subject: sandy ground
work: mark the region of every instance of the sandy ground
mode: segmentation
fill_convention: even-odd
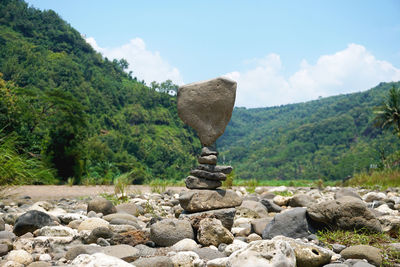
[[[114,193],[114,186],[99,185],[97,186],[79,186],[57,185],[29,185],[27,186],[22,186],[11,188],[8,194],[13,198],[18,198],[22,196],[30,196],[34,200],[45,200],[65,198],[70,198],[92,196],[98,195],[102,193]],[[150,186],[142,185],[132,185],[128,188],[127,193],[143,193],[150,192],[151,190]],[[188,190],[184,187],[171,187],[166,188],[175,190],[179,192],[183,190]]]

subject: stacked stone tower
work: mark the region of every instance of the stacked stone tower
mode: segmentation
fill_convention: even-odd
[[[197,216],[201,213],[208,213],[221,220],[224,226],[230,229],[232,225],[235,212],[234,207],[239,206],[243,200],[233,191],[218,189],[222,184],[222,181],[226,180],[226,175],[233,171],[231,166],[217,166],[218,153],[215,144],[217,138],[223,134],[228,123],[231,117],[236,95],[236,82],[229,79],[220,77],[215,79],[186,85],[179,88],[178,93],[178,115],[184,122],[196,130],[203,146],[200,155],[197,168],[191,171],[189,176],[185,180],[186,186],[189,190],[181,193],[179,201],[181,206],[185,211],[182,216]]]

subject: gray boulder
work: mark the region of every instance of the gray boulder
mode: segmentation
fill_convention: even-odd
[[[28,232],[32,233],[36,230],[41,228],[45,226],[54,224],[54,223],[50,216],[46,213],[39,211],[35,210],[31,210],[23,214],[19,217],[17,219],[15,223],[13,231],[15,235],[19,236],[23,235]]]
[[[185,220],[171,219],[165,219],[155,223],[150,226],[150,239],[158,245],[161,246],[171,246],[183,239],[187,238],[194,239],[194,234],[193,229],[189,221]]]
[[[196,130],[201,142],[205,146],[209,146],[215,143],[218,137],[222,135],[231,117],[236,95],[236,91],[237,83],[227,78],[220,77],[215,79],[188,84],[180,87],[178,91],[177,102],[178,114],[182,121]]]
[[[336,199],[314,204],[307,209],[307,213],[312,220],[326,225],[333,229],[354,230],[365,229],[374,232],[381,232],[382,230],[381,225],[373,213],[368,209],[363,201],[357,198],[346,196]]]
[[[272,199],[263,198],[260,202],[262,204],[266,207],[268,212],[274,212],[278,213],[282,211],[283,209],[272,201]],[[275,196],[274,193],[273,196]]]
[[[101,213],[104,215],[112,214],[117,212],[117,211],[115,207],[112,203],[112,202],[102,197],[97,197],[90,201],[89,202],[87,208],[87,212],[93,211],[97,213]]]
[[[229,174],[231,173],[233,169],[231,166],[215,165],[203,164],[199,164],[197,167],[197,169],[206,171],[211,172],[221,172],[225,174]]]
[[[251,200],[244,200],[241,205],[237,208],[237,216],[241,217],[252,218],[260,218],[267,217],[268,215],[268,211],[266,207],[262,204],[259,202]]]
[[[306,209],[298,207],[275,215],[271,222],[267,225],[262,234],[263,239],[270,239],[276,236],[280,235],[293,238],[301,238],[306,237],[315,232],[314,227],[310,223],[306,215]]]
[[[218,181],[222,181],[226,180],[226,176],[224,173],[220,172],[210,172],[202,170],[196,169],[195,169],[191,171],[190,174],[195,176],[201,178]]]
[[[180,194],[179,201],[182,208],[187,211],[192,212],[196,212],[217,209],[234,207],[238,206],[242,203],[242,199],[235,192],[231,190],[222,190],[218,189],[216,190],[193,190],[185,191]]]
[[[307,207],[312,204],[313,204],[314,200],[311,196],[304,194],[295,194],[289,201],[289,206],[294,207]]]

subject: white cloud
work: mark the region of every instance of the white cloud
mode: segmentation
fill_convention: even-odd
[[[140,38],[136,38],[129,41],[128,43],[118,47],[110,48],[103,48],[98,45],[93,37],[86,38],[86,40],[95,50],[101,53],[106,57],[110,59],[119,59],[123,58],[127,60],[129,64],[128,71],[132,71],[134,76],[135,76],[140,80],[144,80],[148,85],[153,81],[162,82],[169,79],[173,81],[174,83],[179,85],[183,84],[183,79],[178,69],[172,66],[164,59],[160,55],[159,51],[151,51],[147,50],[145,42]]]
[[[320,96],[324,97],[344,93],[356,92],[368,89],[376,85],[381,82],[400,81],[400,70],[395,67],[389,62],[376,59],[365,47],[355,44],[350,44],[347,48],[332,55],[324,55],[319,58],[315,65],[311,65],[305,59],[301,62],[299,70],[288,78],[283,77],[282,64],[279,55],[275,54],[271,54],[262,59],[254,60],[256,67],[243,72],[235,71],[224,75],[238,82],[238,86],[236,106],[255,107],[261,107],[306,101],[318,98]]]

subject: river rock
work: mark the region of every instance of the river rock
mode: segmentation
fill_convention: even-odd
[[[112,202],[102,197],[97,197],[90,201],[89,202],[87,208],[87,212],[93,211],[97,213],[101,213],[104,215],[113,214],[111,213],[116,213],[117,211],[115,207],[112,203]]]
[[[140,209],[135,203],[131,203],[132,202],[128,203],[122,203],[117,205],[116,208],[117,212],[120,213],[124,213],[135,216],[139,215]]]
[[[276,204],[271,200],[266,198],[262,198],[260,202],[262,204],[266,207],[268,212],[274,212],[278,213],[282,211],[284,209],[282,208]],[[274,194],[272,198],[276,196]],[[270,194],[273,194],[271,193],[267,192]]]
[[[365,245],[354,245],[356,246],[351,246],[342,250],[340,254],[343,258],[348,259],[365,259],[376,266],[381,266],[382,262],[382,254],[380,249],[371,246]]]
[[[211,180],[222,181],[226,180],[226,176],[224,173],[212,172],[205,171],[197,169],[190,171],[190,174],[197,177],[206,179]]]
[[[137,267],[151,267],[149,266],[156,267],[174,267],[174,265],[172,261],[169,257],[165,256],[154,256],[156,257],[144,258],[145,257],[140,258],[133,262],[133,265]]]
[[[220,172],[225,174],[229,174],[232,172],[233,168],[230,166],[217,165],[199,164],[197,167],[197,169],[209,172],[213,172],[216,173]]]
[[[327,249],[309,243],[305,243],[294,239],[281,236],[276,236],[271,240],[282,240],[288,242],[293,249],[295,253],[296,259],[296,267],[316,267],[323,266],[329,263],[334,253]]]
[[[361,196],[352,188],[340,188],[336,193],[335,191],[334,198],[337,199],[338,199],[345,196],[349,196],[354,197],[360,199],[361,199]]]
[[[49,215],[43,212],[35,210],[32,210],[25,213],[19,217],[18,218],[15,223],[13,231],[17,236],[20,236],[28,232],[32,232],[45,226],[54,224],[53,221]]]
[[[222,184],[222,182],[220,181],[210,180],[193,176],[188,176],[185,181],[186,187],[189,189],[215,189],[221,186]]]
[[[103,219],[94,217],[95,218],[89,218],[80,223],[80,224],[78,227],[78,231],[87,230],[92,230],[99,227],[109,227],[109,222]]]
[[[7,256],[7,260],[17,262],[24,265],[27,265],[34,261],[32,255],[24,250],[12,250]]]
[[[118,258],[104,254],[105,253],[96,253],[91,255],[85,254],[80,255],[74,259],[71,263],[74,266],[80,267],[81,266],[90,266],[113,267],[117,266],[120,267],[132,267],[132,265]]]
[[[158,245],[161,246],[171,246],[178,242],[178,241],[182,240],[186,238],[194,239],[194,234],[193,229],[189,221],[185,220],[171,219],[165,219],[155,223],[150,226],[150,239]]]
[[[180,214],[179,218],[181,219],[188,218],[191,223],[193,228],[196,230],[199,228],[199,224],[202,219],[207,218],[215,218],[221,221],[222,225],[229,230],[231,229],[233,224],[236,211],[236,209],[234,208],[225,208],[223,209],[219,209],[199,212],[193,213],[189,213],[185,211],[184,212]]]
[[[238,216],[236,217],[254,218],[252,219],[267,217],[268,215],[268,211],[266,207],[264,205],[257,201],[248,200],[244,200],[240,206],[236,208],[237,210],[236,214]]]
[[[280,235],[293,238],[301,238],[306,237],[315,232],[315,230],[307,218],[306,213],[306,209],[298,207],[275,215],[271,222],[267,225],[262,234],[263,239],[270,239],[276,236]]]
[[[334,229],[349,230],[360,229],[364,228],[373,232],[378,232],[382,231],[381,225],[373,213],[368,209],[363,201],[357,198],[345,196],[335,200],[330,200],[323,202],[314,204],[307,209],[307,212],[311,219],[316,222],[323,223]]]
[[[278,240],[274,241],[270,240],[260,240],[251,242],[246,248],[239,250],[235,252],[230,255],[228,261],[227,266],[233,267],[254,266],[266,266],[277,267],[281,266],[290,267],[296,267],[296,260],[294,251],[289,244],[285,241]]]
[[[218,156],[218,152],[216,151],[215,147],[211,147],[205,146],[201,148],[201,154],[199,155],[203,156],[207,156],[212,155]]]
[[[208,155],[210,156],[203,156],[198,158],[198,162],[201,164],[216,165],[217,163],[217,156],[213,155]]]
[[[182,121],[196,130],[201,142],[205,146],[209,146],[215,143],[218,137],[222,135],[231,117],[235,101],[237,83],[227,78],[220,77],[215,79],[199,82],[189,84],[179,87],[177,98],[177,102],[178,114]]]
[[[190,212],[196,212],[217,209],[234,207],[238,206],[242,203],[242,199],[232,190],[222,190],[219,189],[215,190],[195,190],[185,191],[180,194],[179,199],[180,204],[183,209]]]
[[[197,234],[197,241],[204,246],[208,246],[213,245],[217,247],[222,243],[229,244],[233,242],[234,237],[232,233],[222,225],[222,223],[218,219],[206,218],[201,220],[199,224],[199,228]]]
[[[296,194],[290,199],[288,205],[292,207],[307,207],[313,203],[314,201],[314,200],[311,196],[304,194]]]

